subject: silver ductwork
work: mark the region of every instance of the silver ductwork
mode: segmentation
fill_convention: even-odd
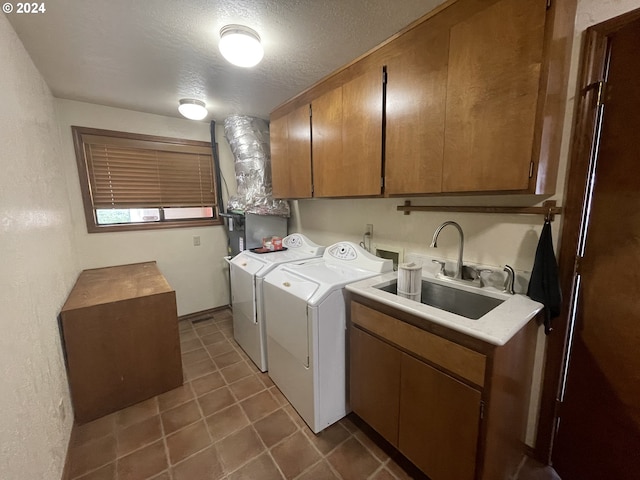
[[[231,115],[224,120],[225,136],[233,152],[237,187],[237,194],[228,200],[228,212],[249,213],[261,215],[276,215],[290,217],[290,209],[287,201],[272,198],[271,163],[269,133],[269,126],[265,120],[253,117],[241,115]]]

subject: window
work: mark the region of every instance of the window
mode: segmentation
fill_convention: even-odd
[[[217,225],[223,224],[218,217],[216,201],[216,188],[211,143],[78,127],[73,126],[73,134],[88,231],[92,233],[109,231]]]

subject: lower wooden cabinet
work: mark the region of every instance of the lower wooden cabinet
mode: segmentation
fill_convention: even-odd
[[[403,353],[400,372],[401,384],[400,393],[399,450],[432,479],[470,480],[474,479],[480,417],[481,393],[413,357]]]
[[[351,303],[350,350],[350,398],[352,410],[433,480],[497,480],[509,478],[524,454],[524,443],[536,334],[536,322],[530,322],[504,346],[494,346],[458,333],[437,326],[430,331],[416,326],[427,322],[373,301],[353,295]]]
[[[76,423],[82,424],[142,401],[182,385],[183,379],[175,293],[157,267],[155,261],[136,264],[84,270],[80,275],[61,311],[61,320],[70,389]]]
[[[356,413],[432,479],[472,480],[474,476],[480,414],[481,393],[456,380],[358,328],[351,328],[351,407]]]
[[[350,370],[351,378],[353,379],[350,399],[352,409],[356,412],[393,445],[398,447],[399,392],[400,386],[400,369],[402,354],[399,350],[354,327],[351,331]]]

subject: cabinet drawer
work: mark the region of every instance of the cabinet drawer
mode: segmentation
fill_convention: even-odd
[[[351,302],[351,319],[354,324],[389,341],[403,349],[442,367],[447,370],[479,386],[484,386],[486,360],[486,356],[390,316],[355,302]]]

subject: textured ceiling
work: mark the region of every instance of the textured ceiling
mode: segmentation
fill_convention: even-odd
[[[444,0],[177,0],[58,0],[46,3],[46,13],[23,15],[12,13],[7,16],[53,93],[57,97],[170,116],[179,116],[177,109],[178,99],[186,97],[202,99],[206,102],[210,113],[206,120],[222,120],[229,114],[238,113],[267,118],[272,109],[346,63],[361,55],[435,7]],[[220,27],[234,23],[247,25],[261,34],[266,56],[257,67],[246,69],[230,65],[222,57],[217,47]]]

